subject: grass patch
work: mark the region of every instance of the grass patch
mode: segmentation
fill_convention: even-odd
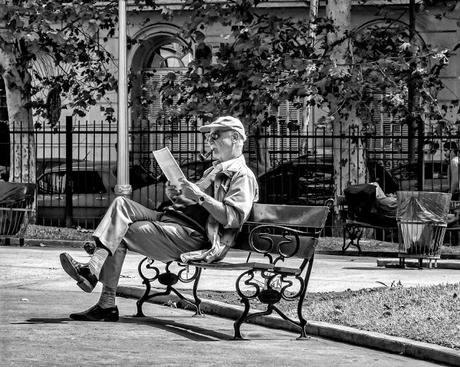
[[[404,287],[400,284],[392,287],[354,291],[318,293],[308,293],[304,305],[304,314],[308,320],[327,322],[385,334],[439,345],[460,350],[460,283],[422,287]],[[230,304],[241,305],[238,296],[232,292],[225,292],[203,291],[200,296]],[[282,300],[278,307],[289,316],[296,318],[296,303]],[[262,309],[263,305],[254,303],[253,308]]]
[[[67,240],[84,241],[88,241],[93,240],[91,236],[94,230],[89,230],[78,227],[79,228],[68,228],[62,227],[42,226],[29,224],[24,234],[24,238],[29,239],[35,239],[44,240],[48,239],[53,240]]]

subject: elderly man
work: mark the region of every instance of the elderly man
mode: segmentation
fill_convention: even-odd
[[[117,321],[119,317],[118,309],[115,304],[115,295],[122,266],[127,249],[132,250],[159,261],[180,260],[184,262],[192,260],[216,261],[222,259],[234,243],[235,237],[248,217],[254,201],[258,200],[258,186],[254,174],[247,166],[242,152],[246,134],[241,121],[231,116],[221,117],[198,130],[207,134],[207,140],[215,159],[212,167],[205,171],[202,179],[195,184],[183,178],[180,189],[168,184],[165,192],[174,204],[161,212],[152,210],[124,197],[116,197],[93,234],[97,248],[87,264],[79,263],[66,253],[60,255],[61,264],[66,273],[74,279],[79,287],[86,292],[91,292],[99,280],[104,286],[98,303],[86,311],[69,315],[71,319],[87,321]]]

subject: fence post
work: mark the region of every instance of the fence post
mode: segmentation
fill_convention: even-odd
[[[66,133],[65,131],[66,138],[66,173],[65,202],[65,223],[66,227],[72,227],[73,215],[73,204],[72,199],[73,193],[72,170],[72,116],[66,116]]]

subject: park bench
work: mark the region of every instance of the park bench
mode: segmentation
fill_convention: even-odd
[[[359,255],[363,252],[360,245],[360,241],[366,229],[378,230],[384,233],[390,233],[392,243],[397,239],[398,230],[396,222],[392,223],[386,223],[378,224],[366,222],[364,219],[357,218],[353,213],[353,211],[349,211],[348,205],[345,196],[338,196],[337,200],[340,216],[343,222],[342,228],[343,236],[342,254],[343,253],[352,246],[356,247]]]
[[[23,183],[0,182],[0,241],[8,245],[12,238],[18,238],[20,246],[24,246],[24,234],[33,211],[33,206],[35,195],[35,184]]]
[[[158,268],[153,260],[147,257],[141,260],[138,266],[138,270],[146,288],[144,293],[137,303],[137,316],[144,316],[142,308],[145,301],[161,295],[175,294],[182,300],[194,307],[196,315],[203,315],[200,308],[201,300],[197,293],[202,270],[233,271],[241,271],[235,282],[236,291],[245,307],[241,315],[234,323],[234,339],[242,339],[240,329],[241,325],[259,315],[268,315],[275,311],[284,319],[300,328],[300,338],[306,338],[306,320],[303,315],[302,309],[312,268],[316,244],[325,224],[329,209],[325,206],[302,206],[263,204],[255,203],[251,215],[238,237],[234,249],[247,255],[245,262],[232,262],[222,261],[214,263],[192,262],[186,264],[178,262],[170,262],[165,265],[163,272]],[[298,321],[286,315],[276,305],[282,300],[297,302],[296,309]],[[192,300],[184,295],[174,286],[179,282],[188,283],[193,282]],[[249,315],[252,300],[258,300],[266,309]],[[163,291],[151,293],[151,283],[156,281],[167,288]],[[149,271],[152,275],[148,276]]]

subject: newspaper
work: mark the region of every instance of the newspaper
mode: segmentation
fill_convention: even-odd
[[[152,152],[158,164],[162,170],[169,182],[177,188],[181,187],[180,179],[186,177],[182,171],[177,162],[171,153],[168,147],[164,148],[160,149]]]

